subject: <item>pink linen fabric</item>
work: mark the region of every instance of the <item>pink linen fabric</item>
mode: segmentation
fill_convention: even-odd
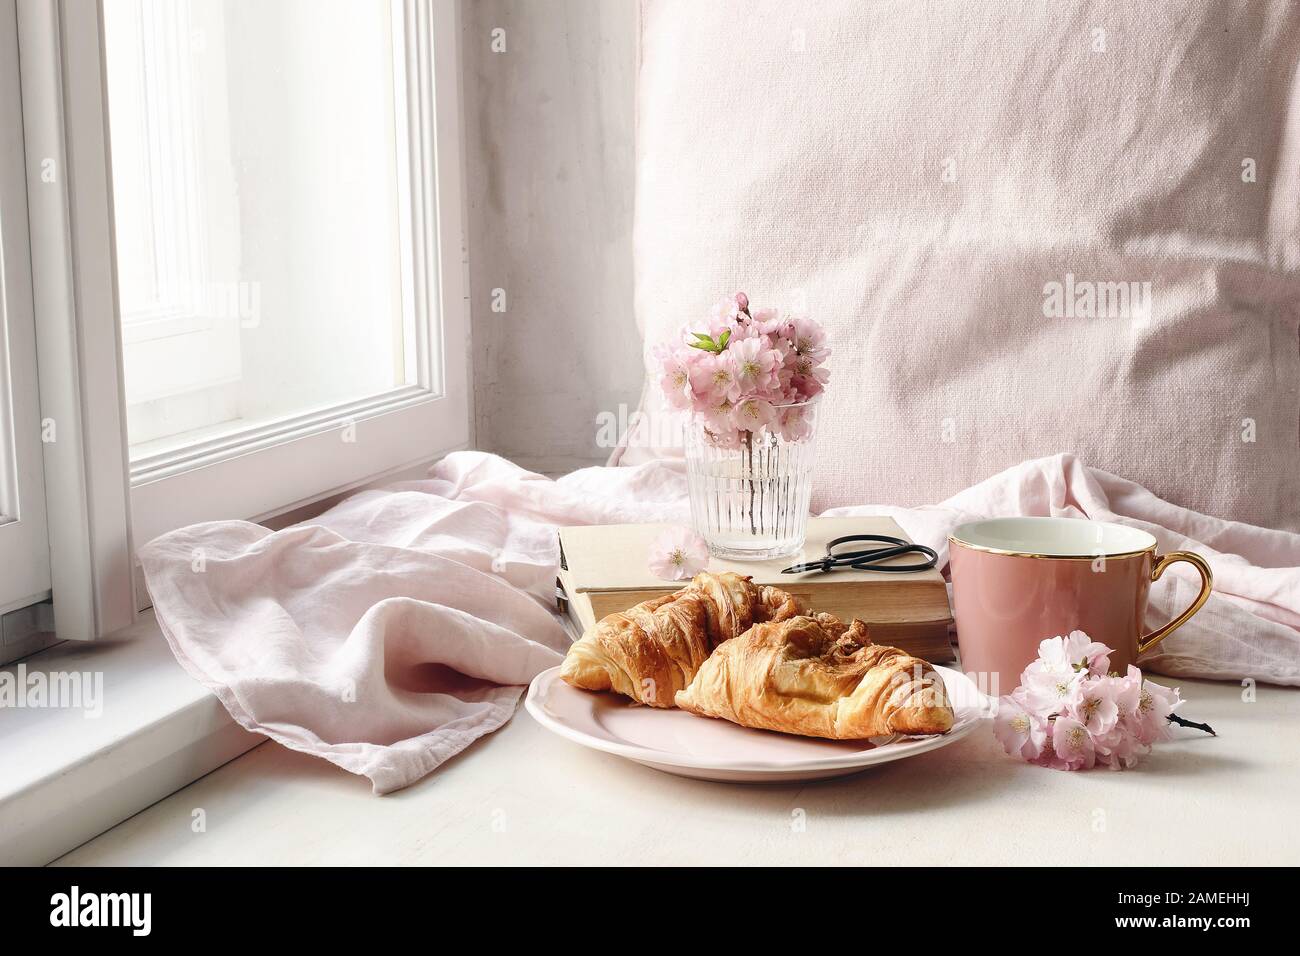
[[[558,552],[555,529],[564,523],[689,522],[685,479],[680,463],[656,462],[630,468],[589,468],[553,481],[483,452],[459,452],[436,464],[428,479],[358,493],[311,522],[276,531],[240,521],[206,523],[168,533],[140,550],[161,629],[182,667],[213,691],[240,725],[369,778],[378,794],[405,787],[510,718],[529,679],[560,661],[568,641],[553,611]],[[1204,610],[1142,663],[1164,674],[1300,683],[1300,536],[1202,516],[1161,500],[1146,489],[1063,455],[1021,463],[940,503],[921,507],[860,506],[834,514],[890,514],[917,540],[937,548],[946,565],[948,532],[961,521],[1001,515],[1052,514],[1116,521],[1151,531],[1164,549],[1191,548],[1208,558],[1217,586]],[[1195,586],[1173,569],[1151,590],[1151,625],[1190,601]]]
[[[756,303],[806,311],[829,327],[832,379],[820,416],[814,509],[884,500],[912,506],[937,501],[1020,461],[1067,451],[1187,509],[1300,532],[1300,4],[1286,0],[1241,4],[1194,0],[1141,4],[1113,0],[976,0],[959,4],[911,3],[643,0],[638,94],[634,301],[647,352],[728,293],[744,289]],[[613,461],[630,464],[679,453],[651,374],[640,419]]]
[[[437,464],[429,479],[360,492],[309,523],[274,531],[244,521],[207,522],[163,535],[139,550],[158,621],[180,664],[215,693],[241,726],[370,778],[377,794],[405,787],[510,718],[528,681],[561,660],[570,640],[553,610],[558,555],[557,524],[686,521],[684,478],[672,466],[596,470],[553,481],[486,454],[460,452]]]

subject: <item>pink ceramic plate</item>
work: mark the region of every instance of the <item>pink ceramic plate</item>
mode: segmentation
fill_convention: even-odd
[[[880,739],[873,741],[832,741],[744,728],[726,721],[695,716],[679,710],[662,710],[636,705],[617,694],[588,692],[573,688],[559,679],[559,666],[545,671],[532,680],[525,703],[528,712],[547,729],[576,743],[623,757],[665,772],[696,778],[738,782],[763,782],[814,779],[852,774],[870,766],[941,748],[969,734],[989,711],[989,700],[959,671],[937,666],[957,715],[954,727],[946,734],[932,737]]]

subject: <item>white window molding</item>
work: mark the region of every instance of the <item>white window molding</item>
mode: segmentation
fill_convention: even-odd
[[[407,384],[377,395],[317,408],[177,447],[130,456],[122,361],[123,337],[150,345],[143,323],[120,321],[115,258],[103,10],[99,0],[16,0],[21,66],[41,408],[57,424],[59,440],[45,446],[56,623],[60,638],[91,639],[128,625],[139,601],[132,588],[133,545],[189,523],[223,519],[255,519],[358,486],[372,479],[469,444],[471,431],[459,10],[457,0],[393,0],[394,78],[398,125],[402,315],[411,347],[403,351]],[[172,323],[166,333],[181,339],[203,330],[203,315],[181,314],[162,300],[151,319]],[[195,407],[181,410],[200,419],[212,394],[193,392]],[[54,184],[42,183],[41,171],[46,158],[60,172]],[[157,413],[137,405],[131,415]]]
[[[363,483],[377,475],[412,465],[468,443],[470,436],[469,379],[469,336],[465,239],[465,191],[462,138],[458,5],[450,0],[394,0],[394,67],[399,115],[399,200],[404,321],[416,346],[406,357],[411,384],[379,395],[314,410],[177,449],[139,457],[130,463],[135,538],[142,542],[171,529],[199,521],[267,515]]]
[[[60,639],[93,639],[130,624],[136,614],[131,585],[132,558],[125,435],[108,176],[98,3],[19,0],[17,7],[39,388],[42,417],[54,431],[43,446],[55,624]]]
[[[7,131],[0,143],[0,568],[0,614],[42,601],[49,596],[50,580],[36,359],[35,328],[32,301],[22,117],[19,84],[16,7],[13,0],[0,0],[0,129]],[[0,661],[21,650],[7,632],[0,639]]]

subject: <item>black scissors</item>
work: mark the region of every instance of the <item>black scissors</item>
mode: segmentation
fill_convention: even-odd
[[[841,536],[829,542],[826,555],[818,560],[793,565],[783,570],[782,574],[796,574],[814,571],[827,572],[840,568],[897,573],[913,572],[931,569],[938,563],[938,555],[934,549],[891,536],[864,534]],[[923,563],[882,565],[878,563],[905,554],[925,555],[927,559]],[[835,552],[836,548],[854,542],[876,542],[891,546],[887,547]]]

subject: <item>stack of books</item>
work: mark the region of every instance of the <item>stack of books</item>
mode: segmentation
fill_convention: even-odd
[[[707,570],[716,573],[731,571],[752,577],[756,584],[777,586],[791,593],[809,609],[834,614],[846,622],[856,617],[868,624],[874,642],[892,645],[933,663],[954,660],[949,631],[952,618],[945,581],[937,570],[900,573],[850,569],[782,575],[782,568],[824,556],[829,540],[848,534],[882,534],[909,540],[894,520],[882,517],[810,518],[805,546],[800,555],[762,562],[738,562],[712,557]],[[666,526],[643,524],[569,527],[560,530],[561,568],[557,585],[561,603],[579,634],[607,615],[680,588],[686,583],[659,580],[647,568],[650,545]],[[913,564],[923,559],[919,555],[904,555],[889,563]],[[864,542],[847,548],[875,547]]]

